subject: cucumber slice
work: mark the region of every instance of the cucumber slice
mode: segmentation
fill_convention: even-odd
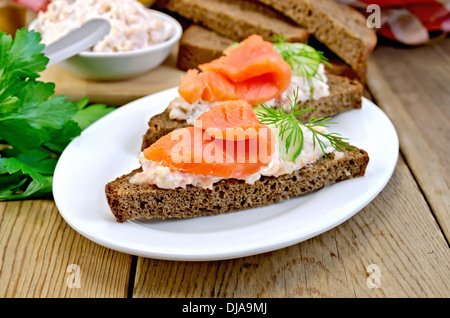
[[[281,56],[291,67],[293,74],[304,77],[310,77],[315,76],[318,70],[320,64],[323,60],[323,56],[316,50],[312,47],[306,44],[302,43],[290,43],[282,42],[280,43],[274,43],[273,46],[274,48]]]
[[[279,151],[280,157],[282,160],[295,162],[296,159],[300,154],[303,147],[303,143],[304,139],[303,134],[301,127],[298,127],[297,135],[295,132],[293,133],[289,130],[284,132],[284,134],[281,133],[281,129],[275,124],[266,124],[266,126],[270,128],[276,139]],[[260,115],[264,113],[264,109],[260,107],[253,107],[253,112],[254,111],[258,118],[260,118]],[[293,127],[289,129],[294,129]]]
[[[280,133],[278,136],[278,143],[280,158],[285,161],[290,161],[295,162],[296,159],[300,154],[303,147],[303,133],[300,128],[300,134],[295,137],[293,135],[289,135],[289,132],[286,132],[283,138]],[[287,145],[290,145],[288,149]]]
[[[263,109],[260,107],[252,107],[253,110],[258,118],[261,119],[260,116],[262,113],[263,115]]]
[[[268,126],[274,134],[277,140],[278,150],[279,150],[280,158],[285,161],[290,161],[295,162],[296,159],[300,154],[303,147],[303,131],[299,128],[299,134],[295,136],[295,134],[290,134],[290,131],[286,131],[283,136],[279,128],[275,125],[268,125]]]

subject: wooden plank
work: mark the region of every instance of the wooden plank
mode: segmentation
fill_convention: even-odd
[[[450,132],[450,86],[450,39],[429,46],[412,49],[390,48],[386,47],[378,48],[369,61],[367,82],[376,102],[389,116],[397,130],[400,141],[400,149],[426,197],[429,204],[448,240],[450,236],[450,194],[449,185],[450,175],[448,171],[450,160],[449,136]]]
[[[447,297],[450,293],[449,261],[450,253],[446,242],[402,157],[400,158],[392,178],[381,194],[365,208],[353,217],[339,226],[319,236],[293,246],[265,254],[230,260],[207,262],[176,262],[138,257],[134,290],[134,297]],[[374,278],[375,272],[367,268],[372,264],[379,267],[380,279],[380,288],[372,288],[379,282]]]
[[[121,106],[136,99],[173,87],[178,86],[182,76],[186,73],[179,70],[174,67],[177,56],[178,48],[175,46],[171,53],[164,63],[156,68],[140,76],[129,79],[113,81],[100,81],[88,80],[77,77],[68,72],[61,69],[56,65],[50,67],[41,73],[40,80],[46,82],[52,82],[56,84],[55,91],[55,95],[64,95],[70,100],[77,101],[84,97],[88,97],[91,102],[99,103],[103,103],[114,106]]]
[[[377,81],[384,80],[380,85],[387,84],[392,92],[401,100],[403,108],[408,114],[426,140],[438,154],[441,160],[447,167],[450,163],[450,150],[448,146],[450,126],[450,38],[444,41],[438,42],[432,45],[413,49],[404,49],[389,47],[382,47],[377,49],[370,60],[371,72],[369,70],[369,86],[376,99],[382,101],[390,101],[384,96],[386,92],[378,90]]]
[[[0,297],[16,298],[65,297],[126,297],[132,256],[116,252],[94,243],[83,237],[71,228],[63,219],[52,200],[27,200],[14,202],[0,202]]]

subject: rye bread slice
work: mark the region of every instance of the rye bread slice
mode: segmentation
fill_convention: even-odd
[[[366,18],[358,11],[346,5],[341,4],[333,0],[258,0],[258,1],[275,9],[291,19],[300,26],[304,27],[319,41],[324,44],[341,58],[357,72],[364,69],[369,56],[375,47],[377,42],[377,37],[375,31],[367,27],[366,22]]]
[[[222,56],[224,50],[236,42],[226,37],[222,36],[215,32],[194,24],[188,27],[184,32],[179,42],[179,48],[177,60],[177,68],[184,71],[191,69],[198,69],[199,64],[207,63]]]
[[[363,89],[362,85],[356,80],[352,80],[345,77],[327,74],[329,87],[330,91],[330,95],[313,101],[310,100],[303,103],[303,108],[316,108],[297,118],[304,122],[309,121],[313,117],[330,117],[349,110],[361,108],[362,101],[361,100]],[[170,119],[170,110],[168,107],[165,111],[150,118],[148,122],[148,129],[143,137],[142,149],[145,149],[157,140],[177,128],[187,127],[188,125],[184,120]]]
[[[239,42],[253,34],[258,34],[268,41],[272,41],[275,34],[284,35],[287,42],[307,42],[309,35],[306,29],[295,24],[271,8],[248,2],[233,0],[158,0],[155,5],[160,9],[172,11],[196,24],[201,25],[220,34],[234,41]]]
[[[282,175],[277,177],[264,177],[252,184],[248,184],[241,180],[231,179],[225,179],[213,185],[213,189],[207,189],[191,186],[185,188],[167,189],[161,189],[154,185],[143,185],[133,184],[129,182],[130,177],[141,170],[137,169],[110,182],[105,187],[107,201],[117,221],[122,222],[129,220],[143,218],[147,219],[188,218],[234,212],[281,202],[300,195],[316,191],[328,185],[348,179],[364,176],[369,161],[369,157],[366,151],[352,147],[358,151],[346,150],[342,156],[337,156],[333,153],[324,158],[319,159],[316,163],[304,167],[291,174]]]

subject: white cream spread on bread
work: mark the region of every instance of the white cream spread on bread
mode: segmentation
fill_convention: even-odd
[[[298,92],[297,101],[302,103],[311,99],[311,91],[313,93],[312,99],[317,100],[323,97],[329,96],[330,94],[328,83],[328,79],[325,73],[325,68],[323,63],[319,63],[318,71],[315,77],[310,78],[312,85],[313,89],[311,90],[311,88],[306,77],[296,76],[293,75],[291,78],[291,82],[288,88],[277,97],[264,103],[269,106],[280,107],[282,104],[287,112],[290,110],[289,103],[289,98],[294,99],[294,92]]]
[[[292,75],[289,87],[277,97],[265,102],[266,105],[277,108],[283,105],[286,110],[289,110],[289,98],[293,99],[294,92],[298,92],[297,102],[304,102],[311,99],[311,90],[313,93],[313,99],[316,100],[330,95],[327,76],[326,76],[324,64],[320,63],[316,77],[311,78],[313,90],[312,90],[306,77],[303,77]],[[195,120],[199,116],[213,107],[221,103],[222,102],[209,102],[201,100],[191,104],[186,101],[180,96],[176,98],[170,103],[169,108],[171,110],[169,115],[171,119],[184,120],[191,126]]]
[[[180,96],[174,99],[169,105],[169,109],[171,110],[169,115],[171,119],[181,120],[185,120],[188,125],[193,125],[194,122],[200,115],[214,107],[224,102],[209,102],[200,100],[193,104],[189,103]]]
[[[167,189],[184,188],[188,185],[205,188],[212,188],[215,183],[225,178],[215,177],[204,175],[173,171],[157,162],[151,161],[145,158],[142,151],[139,158],[143,171],[136,174],[130,178],[130,183],[145,184],[153,184],[161,188]],[[310,130],[300,126],[302,128],[304,139],[303,147],[301,152],[294,162],[284,160],[280,157],[278,145],[279,141],[276,137],[276,146],[270,162],[258,172],[241,179],[247,183],[252,184],[258,180],[263,176],[278,176],[291,173],[302,168],[308,164],[312,164],[322,157],[323,153],[321,149],[318,145],[314,147],[313,136]],[[333,148],[328,139],[320,138],[325,144],[325,153],[329,154],[333,152],[342,156],[343,154]],[[316,130],[327,134],[327,129],[323,127],[316,127]],[[274,133],[275,137],[278,134]]]
[[[219,181],[223,178],[220,178],[202,175],[187,173],[176,171],[171,171],[169,167],[165,167],[158,163],[145,158],[142,152],[140,153],[139,160],[141,164],[143,172],[138,173],[130,178],[130,183],[145,184],[153,184],[164,189],[173,189],[179,187],[185,188],[188,184],[199,187],[206,188],[211,188],[214,183]]]

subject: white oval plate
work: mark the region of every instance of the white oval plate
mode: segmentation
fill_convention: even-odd
[[[70,226],[87,238],[106,247],[133,255],[170,260],[198,261],[228,259],[253,255],[286,247],[316,236],[346,221],[375,198],[388,182],[395,168],[398,157],[399,147],[397,134],[390,120],[378,107],[367,99],[363,99],[362,108],[345,112],[332,119],[339,123],[329,128],[348,138],[352,144],[367,151],[371,158],[364,177],[347,180],[324,188],[318,191],[266,207],[220,215],[177,220],[136,220],[118,223],[110,210],[105,197],[104,187],[110,181],[139,167],[138,157],[143,135],[146,131],[149,118],[165,109],[171,100],[178,95],[177,87],[140,99],[119,108],[91,125],[69,144],[59,159],[54,175],[53,188],[54,200],[62,216]]]

